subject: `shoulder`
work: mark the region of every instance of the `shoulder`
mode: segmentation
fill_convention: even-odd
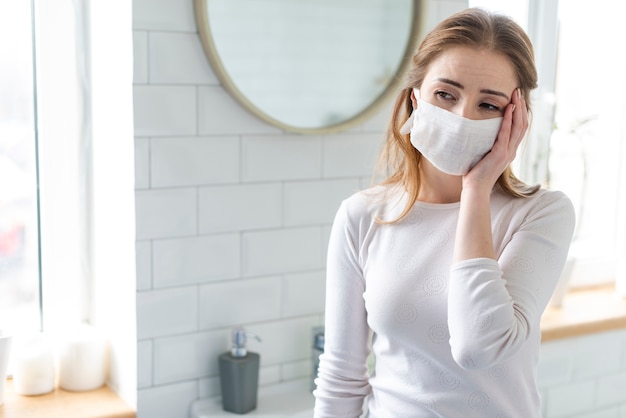
[[[568,206],[574,208],[569,197],[562,192],[557,190],[540,189],[533,195],[529,197],[530,200],[535,202],[535,206],[542,208],[554,205]]]
[[[493,200],[496,207],[510,207],[519,211],[540,212],[543,210],[562,210],[573,213],[574,209],[570,199],[563,192],[554,190],[540,189],[532,195],[527,197],[514,197],[498,189],[494,191]]]
[[[363,239],[367,236],[372,236],[373,232],[378,230],[381,226],[381,221],[397,217],[404,206],[403,199],[403,194],[395,192],[394,189],[382,186],[374,186],[374,187],[357,192],[348,197],[342,201],[340,206],[336,213],[333,223],[333,230],[336,232],[342,230],[355,241],[359,241]]]
[[[527,198],[520,198],[529,200],[525,204],[528,208],[528,213],[527,217],[533,217],[552,216],[556,215],[565,222],[574,222],[575,218],[575,214],[573,205],[569,197],[562,192],[554,190],[541,189],[533,195]]]
[[[391,188],[382,186],[375,186],[370,188],[357,192],[342,201],[339,212],[343,212],[352,219],[369,222],[381,218],[384,213],[388,212],[388,207],[398,206],[392,202],[398,202],[403,198],[398,193],[394,192]]]
[[[575,211],[572,203],[568,196],[562,192],[554,190],[541,189],[529,197],[513,197],[501,191],[494,192],[494,196],[492,209],[507,218],[513,223],[533,229],[539,227],[545,228],[549,224],[551,229],[561,229],[565,235],[572,233],[575,225]]]

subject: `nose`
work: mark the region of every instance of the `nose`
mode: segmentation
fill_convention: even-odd
[[[475,120],[480,118],[476,109],[471,105],[469,101],[465,100],[463,101],[459,101],[455,107],[451,110],[456,114],[467,119]]]

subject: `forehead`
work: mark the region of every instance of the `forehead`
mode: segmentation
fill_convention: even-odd
[[[427,85],[436,82],[440,77],[456,81],[468,89],[493,89],[510,93],[517,87],[518,82],[514,67],[507,56],[488,50],[462,46],[449,48],[438,55],[428,66],[424,81]]]

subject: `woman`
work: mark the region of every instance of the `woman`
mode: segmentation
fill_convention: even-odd
[[[359,417],[365,409],[368,417],[540,417],[541,411],[535,377],[540,345],[540,318],[555,287],[566,258],[574,226],[574,210],[566,195],[525,185],[512,174],[510,165],[528,128],[530,90],[536,87],[537,78],[531,42],[521,28],[510,19],[478,9],[469,9],[444,20],[423,41],[412,61],[407,84],[397,99],[382,158],[389,176],[382,184],[344,200],[333,225],[328,251],[325,352],[321,357],[316,392],[315,417]],[[372,349],[376,367],[369,377],[368,359]]]

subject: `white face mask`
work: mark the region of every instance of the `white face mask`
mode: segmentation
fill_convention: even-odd
[[[423,156],[442,172],[453,175],[464,175],[472,168],[491,150],[501,126],[503,117],[480,120],[471,120],[460,116],[425,101],[419,97],[419,90],[414,90],[418,103],[417,107],[399,131],[403,134],[410,133],[412,144]]]

